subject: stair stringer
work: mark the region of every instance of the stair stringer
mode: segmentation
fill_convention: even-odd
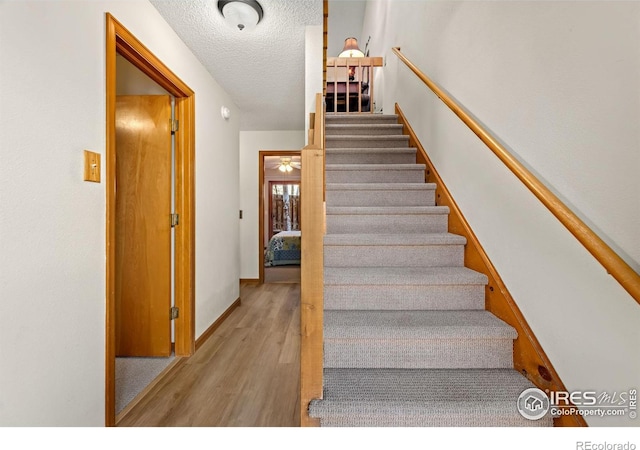
[[[501,278],[437,171],[397,102],[394,110],[398,117],[398,122],[404,126],[403,133],[409,136],[409,146],[417,148],[416,163],[426,165],[425,176],[425,183],[436,183],[436,205],[450,207],[448,232],[463,236],[468,240],[464,252],[464,266],[486,275],[489,281],[485,288],[485,309],[493,314],[517,330],[518,336],[514,341],[513,356],[514,367],[541,390],[556,391],[567,391],[565,386]],[[567,427],[584,427],[589,426],[581,415],[568,415],[554,418],[554,426]]]

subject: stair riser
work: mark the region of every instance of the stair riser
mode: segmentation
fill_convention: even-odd
[[[327,233],[332,234],[375,233],[443,233],[447,232],[448,226],[448,214],[402,215],[337,215],[327,214],[326,219]]]
[[[384,153],[368,153],[365,151],[354,153],[341,153],[328,151],[326,154],[326,164],[412,164],[416,163],[415,152],[408,153],[402,152],[395,152],[391,151]]]
[[[327,125],[334,124],[369,124],[373,125],[378,124],[397,124],[397,116],[365,115],[353,115],[349,116],[341,115],[335,115],[328,113],[326,116],[325,121]]]
[[[326,201],[327,207],[342,206],[364,207],[403,206],[435,206],[435,190],[363,190],[359,191],[343,190],[334,190],[326,189]]]
[[[395,170],[389,167],[389,170],[326,170],[326,183],[411,183],[424,182],[424,170]]]
[[[393,148],[408,147],[408,139],[400,136],[389,138],[375,138],[369,139],[362,137],[351,138],[338,136],[326,136],[325,142],[326,144],[326,148]]]
[[[324,267],[443,267],[462,266],[464,258],[464,245],[439,245],[405,246],[386,245],[382,246],[371,246],[367,245],[355,246],[344,245],[342,246],[324,245]]]
[[[325,129],[326,136],[340,136],[349,135],[353,136],[357,135],[368,136],[378,136],[383,135],[387,136],[392,135],[402,135],[402,126],[383,124],[373,124],[371,125],[361,124],[345,127],[341,126],[333,127],[328,124]]]
[[[320,420],[322,427],[488,427],[487,417],[490,412],[490,406],[483,404],[474,409],[465,404],[456,410],[435,411],[433,408],[412,414],[410,410],[400,414],[396,408],[386,411],[378,409],[374,412],[369,409],[356,414],[330,415]],[[518,414],[506,414],[501,410],[502,415],[491,414],[490,426],[495,427],[553,427],[553,418],[545,416],[543,419],[535,421],[529,420]]]
[[[329,310],[485,310],[485,287],[481,285],[444,285],[414,286],[406,285],[402,286],[354,285],[324,285],[324,309]]]
[[[510,339],[428,339],[424,340],[406,339],[381,340],[367,339],[325,339],[324,348],[324,368],[393,368],[416,369],[442,369],[449,368],[464,369],[513,368],[513,360],[512,351],[514,342]]]

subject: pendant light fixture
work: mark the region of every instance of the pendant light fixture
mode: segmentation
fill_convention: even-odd
[[[228,23],[234,28],[240,31],[251,31],[262,19],[264,14],[261,6],[256,0],[218,0],[218,9]]]

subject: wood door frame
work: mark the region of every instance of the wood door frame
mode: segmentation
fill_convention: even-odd
[[[271,194],[269,197],[269,211],[271,212],[273,208],[273,185],[295,185],[300,186],[302,180],[269,180],[269,191]],[[268,232],[270,237],[273,236],[273,227],[272,216],[273,215],[269,214],[269,225]],[[300,227],[301,227],[300,221],[299,223]]]
[[[175,228],[175,304],[180,310],[180,316],[175,321],[175,355],[179,357],[192,355],[195,350],[195,121],[195,93],[132,34],[110,14],[106,12],[106,327],[105,360],[105,426],[115,426],[115,252],[116,198],[115,187],[116,165],[115,113],[116,97],[116,53],[121,55],[175,97],[175,118],[179,121],[180,129],[175,134],[176,169],[175,182],[175,209],[180,215],[180,225]]]
[[[259,284],[264,284],[264,256],[263,252],[264,232],[264,207],[264,185],[265,181],[264,172],[265,167],[264,160],[266,156],[282,156],[286,157],[301,156],[301,150],[261,150],[259,153],[259,181],[258,185],[259,211],[259,231],[258,238],[259,260]]]

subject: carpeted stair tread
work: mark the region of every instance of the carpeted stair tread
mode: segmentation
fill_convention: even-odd
[[[328,234],[324,236],[324,246],[410,246],[433,245],[466,245],[466,237],[449,233],[427,233],[423,234],[415,233],[413,234]]]
[[[449,207],[436,205],[436,184],[425,182],[426,165],[416,163],[416,152],[396,115],[364,114],[327,114],[325,124],[326,160],[326,225],[324,241],[323,399],[310,401],[309,415],[320,419],[321,426],[512,426],[554,426],[550,416],[538,421],[527,420],[518,413],[516,406],[519,395],[533,384],[513,368],[515,329],[485,309],[488,276],[464,266],[466,237],[449,233]]]
[[[417,267],[464,266],[464,246],[466,239],[462,236],[446,233],[408,233],[406,234],[328,234],[324,236],[324,267],[352,267],[356,266],[365,267]]]
[[[403,402],[461,402],[491,399],[502,401],[511,401],[515,412],[516,401],[522,390],[532,387],[531,382],[514,369],[381,369],[375,370],[353,369],[325,369],[324,374],[325,380],[324,401],[332,401],[343,400],[347,401],[386,402],[398,401]],[[450,385],[450,390],[442,388]]]
[[[407,215],[449,214],[449,207],[445,206],[360,206],[335,206],[331,207],[327,206],[326,211],[327,215]]]
[[[403,131],[403,126],[400,124],[393,124],[381,123],[379,124],[326,124],[325,130],[326,136],[345,135],[377,135],[375,136],[384,135],[401,135]]]
[[[435,206],[435,184],[419,183],[326,183],[326,206],[331,207],[341,207],[410,206]]]
[[[324,290],[324,310],[466,310],[485,310],[485,285],[479,284],[412,284],[401,285],[385,284],[355,285],[347,284],[326,284]]]
[[[380,171],[387,172],[393,170],[416,171],[424,171],[427,167],[422,164],[326,164],[326,171]]]
[[[330,148],[326,150],[326,155],[325,164],[332,164],[415,164],[417,151],[415,147],[411,148],[407,146],[402,142],[402,147],[395,148],[390,146],[375,148],[362,147],[367,143],[361,143],[364,145],[358,145],[345,148]]]
[[[403,164],[395,163],[383,164],[376,163],[372,164],[326,164],[326,183],[416,183],[424,181],[425,165],[413,164]]]
[[[341,148],[330,148],[326,149],[327,156],[335,154],[351,154],[360,155],[368,153],[379,154],[386,154],[391,153],[416,155],[415,154],[417,150],[415,147],[408,147],[387,147],[383,148],[377,147],[359,147],[355,148],[351,147]]]
[[[360,207],[347,207],[328,207],[326,211],[326,231],[328,235],[340,235],[344,238],[349,235],[395,234],[404,236],[408,235],[443,234],[447,233],[448,217],[448,207],[423,206],[393,207],[382,206]]]
[[[514,369],[324,369],[324,399],[312,401],[309,408],[310,417],[320,418],[322,426],[543,426],[552,426],[552,418],[546,417],[538,421],[530,421],[522,417],[516,409],[517,397],[526,389],[535,386]]]
[[[347,311],[325,311],[324,318],[324,332],[325,340],[366,339],[404,340],[408,339],[425,340],[456,339],[517,339],[517,331],[487,311]]]
[[[426,191],[435,190],[437,187],[435,183],[326,183],[326,191],[334,190],[339,191],[355,191],[362,190],[366,191],[373,190],[383,190],[387,191],[391,190],[395,191],[396,190],[400,191],[405,190],[422,190]]]
[[[397,123],[398,115],[392,114],[348,114],[344,113],[333,114],[327,113],[325,116],[325,120],[326,124],[340,123],[344,124],[349,123]]]
[[[357,147],[359,148],[364,147],[368,148],[373,147],[379,148],[384,147],[408,147],[409,140],[409,136],[403,135],[376,135],[372,136],[368,135],[325,135],[325,142],[326,148],[334,148]]]
[[[382,141],[395,142],[402,141],[408,143],[410,137],[407,135],[398,135],[394,134],[386,135],[361,135],[355,134],[349,135],[344,134],[340,135],[326,135],[324,139],[334,141],[351,140],[376,143]]]
[[[439,285],[485,285],[489,282],[486,275],[464,267],[345,267],[339,268],[325,267],[324,272],[324,286],[341,285],[363,286],[372,285],[420,286]]]

